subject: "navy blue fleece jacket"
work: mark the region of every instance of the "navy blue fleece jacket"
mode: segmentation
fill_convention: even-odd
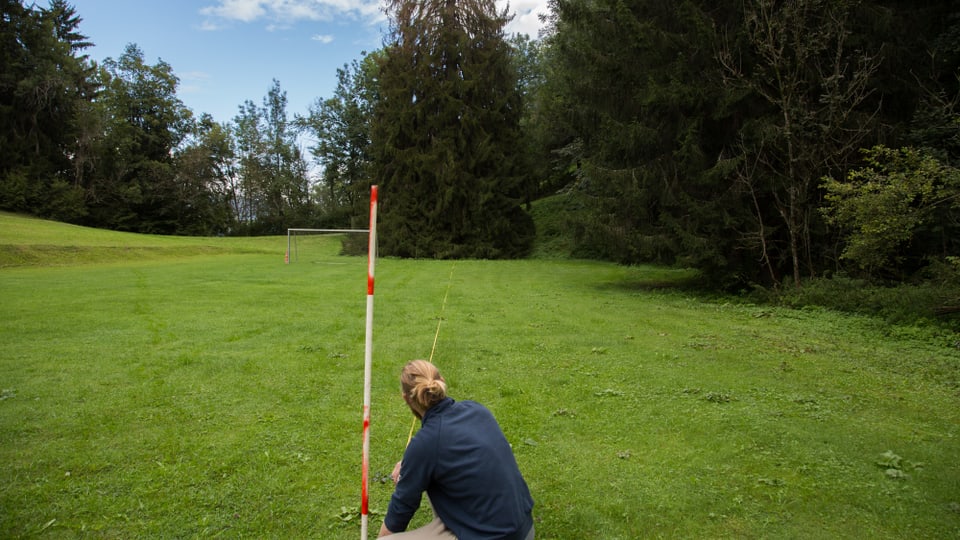
[[[459,540],[522,540],[533,525],[531,513],[534,504],[528,488],[520,472],[510,446],[491,412],[479,403],[468,401],[457,402],[450,398],[446,398],[426,411],[422,421],[422,426],[405,451],[400,472],[400,478],[390,502],[384,523],[391,532],[404,532],[420,504],[422,492],[426,491],[436,514]]]

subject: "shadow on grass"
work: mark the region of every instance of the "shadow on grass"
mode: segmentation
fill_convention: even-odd
[[[597,282],[594,287],[603,290],[619,290],[629,292],[658,291],[674,291],[703,296],[716,295],[709,291],[700,274],[697,270],[689,269],[674,269],[649,266],[641,266],[637,267],[630,267],[622,278]]]

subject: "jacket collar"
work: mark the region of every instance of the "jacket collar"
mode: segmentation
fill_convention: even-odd
[[[429,408],[425,413],[422,420],[422,424],[425,423],[433,416],[441,414],[444,410],[450,407],[456,401],[452,398],[446,397]]]

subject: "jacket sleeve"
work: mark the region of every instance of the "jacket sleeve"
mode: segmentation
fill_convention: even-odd
[[[420,505],[422,494],[429,487],[433,472],[436,458],[432,443],[428,438],[429,433],[425,433],[421,430],[406,449],[402,462],[399,481],[392,496],[384,522],[385,526],[393,533],[405,531]]]

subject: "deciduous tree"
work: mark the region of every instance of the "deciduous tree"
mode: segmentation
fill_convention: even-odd
[[[187,141],[176,151],[175,158],[176,184],[179,188],[177,194],[180,200],[179,234],[205,235],[222,234],[236,230],[236,221],[234,213],[236,197],[235,191],[236,179],[233,144],[229,125],[216,123],[210,115],[204,113],[192,129]]]
[[[922,256],[956,257],[959,253],[947,249],[947,245],[955,245],[954,239],[941,236],[948,230],[957,230],[957,216],[960,209],[960,170],[942,163],[925,152],[912,148],[891,149],[881,145],[866,151],[866,166],[851,171],[843,182],[829,177],[824,179],[828,205],[823,210],[829,220],[845,231],[845,247],[842,255],[871,277],[892,277],[903,279],[908,276],[895,274],[895,269],[904,268],[904,260],[911,250],[904,248],[909,241],[921,235],[939,231],[939,243],[946,250],[939,253],[921,252]]]
[[[175,94],[179,81],[170,65],[161,60],[152,66],[145,61],[143,51],[135,44],[130,43],[118,59],[106,59],[102,73],[104,89],[100,98],[104,117],[104,134],[99,146],[95,177],[89,191],[91,202],[90,224],[114,229],[153,233],[177,233],[181,224],[177,221],[184,212],[173,161],[174,151],[187,135],[193,115]]]
[[[274,80],[260,108],[251,101],[245,102],[234,121],[239,174],[242,194],[241,219],[249,232],[261,234],[280,234],[285,232],[286,228],[298,226],[310,218],[309,201],[309,183],[306,164],[297,144],[297,133],[287,113],[287,98],[278,81]]]
[[[744,41],[736,47],[722,50],[719,57],[734,82],[761,99],[760,113],[742,125],[737,151],[742,159],[737,175],[754,203],[763,262],[777,281],[781,260],[789,260],[792,279],[798,286],[802,277],[816,272],[817,265],[812,256],[814,244],[812,234],[818,214],[817,187],[821,176],[845,170],[854,161],[861,145],[873,131],[873,121],[879,107],[866,100],[875,91],[870,83],[881,62],[876,55],[856,48],[848,43],[851,32],[849,20],[855,1],[801,0],[789,2],[770,0],[751,0],[745,4]],[[777,230],[766,210],[768,206],[776,210],[776,223],[782,226],[784,243],[780,245],[769,231]]]
[[[378,92],[377,70],[379,53],[373,53],[337,70],[338,83],[333,96],[326,99],[319,99],[310,107],[308,116],[297,118],[298,125],[315,139],[315,143],[309,148],[316,162],[322,169],[322,177],[316,188],[317,197],[323,221],[327,226],[336,227],[351,226],[350,215],[363,215],[363,204],[367,199],[364,195],[370,184],[371,148],[370,129]]]

